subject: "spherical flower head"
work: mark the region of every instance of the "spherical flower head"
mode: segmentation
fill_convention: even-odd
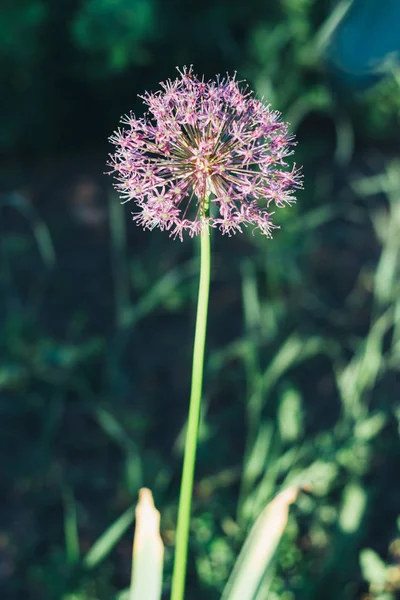
[[[191,67],[178,70],[180,77],[160,84],[162,89],[155,93],[146,93],[142,98],[148,109],[143,118],[138,119],[132,113],[122,118],[123,127],[114,133],[110,140],[116,147],[115,153],[111,155],[109,163],[116,178],[115,187],[125,202],[133,199],[138,209],[132,219],[145,228],[168,230],[172,236],[182,238],[185,231],[191,236],[197,235],[206,227],[218,227],[223,234],[230,235],[242,231],[242,227],[249,225],[269,237],[276,226],[272,222],[271,206],[280,208],[295,203],[294,190],[301,187],[301,172],[295,165],[289,169],[285,159],[293,152],[294,138],[287,133],[287,125],[280,120],[280,114],[253,96],[246,86],[241,86],[234,76],[207,82],[194,75]]]

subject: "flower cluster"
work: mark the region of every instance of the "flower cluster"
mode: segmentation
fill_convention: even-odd
[[[292,153],[293,139],[287,132],[287,125],[279,120],[280,114],[252,96],[247,87],[242,88],[234,76],[207,82],[196,77],[190,69],[183,68],[178,79],[161,82],[162,90],[155,93],[147,93],[142,97],[149,111],[139,120],[131,113],[120,120],[126,127],[115,132],[109,140],[117,147],[109,162],[118,182],[115,186],[124,201],[134,200],[139,209],[132,219],[146,228],[158,227],[181,239],[185,229],[192,236],[199,234],[205,226],[217,227],[228,235],[242,231],[242,226],[251,225],[269,237],[275,226],[271,220],[270,206],[281,207],[294,203],[293,189],[301,187],[301,174],[295,166],[289,170],[285,158]]]

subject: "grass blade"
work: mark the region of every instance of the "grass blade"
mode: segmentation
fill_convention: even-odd
[[[64,515],[64,527],[65,545],[67,561],[69,565],[74,565],[79,561],[80,553],[78,527],[76,505],[72,489],[68,486],[64,484],[62,492],[63,493]]]
[[[254,600],[277,548],[288,519],[289,506],[295,501],[299,491],[299,487],[290,487],[279,494],[270,502],[262,512],[253,526],[244,544],[222,596],[222,600]]]
[[[139,501],[136,510],[136,525],[133,549],[132,574],[131,587],[129,600],[160,600],[162,591],[163,556],[164,548],[159,532],[160,514],[155,508],[152,494],[149,489],[142,488],[139,493]]]
[[[129,507],[100,537],[93,545],[91,549],[87,553],[84,558],[83,563],[85,567],[91,569],[98,565],[107,555],[120,539],[126,530],[131,524],[133,522],[134,514],[133,508]]]

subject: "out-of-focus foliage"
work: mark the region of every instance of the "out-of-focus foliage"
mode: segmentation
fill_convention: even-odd
[[[6,149],[14,147],[23,129],[28,123],[29,116],[34,117],[30,108],[33,99],[28,97],[31,89],[35,87],[35,73],[37,74],[40,62],[42,58],[43,43],[41,39],[41,31],[48,15],[44,0],[22,0],[16,3],[11,0],[6,0],[0,4],[0,69],[2,80],[2,93],[0,103],[0,109],[3,116],[0,131],[0,149]]]
[[[386,562],[376,552],[369,548],[365,548],[360,555],[360,564],[363,575],[365,579],[369,584],[369,589],[370,597],[375,600],[395,600],[398,596],[400,588],[400,568],[399,564],[400,552],[400,517],[398,520],[397,536],[390,545],[389,550],[389,556]]]
[[[159,28],[157,21],[157,9],[155,0],[90,0],[82,4],[82,8],[72,25],[74,40],[79,48],[88,55],[98,57],[98,66],[91,64],[90,69],[91,76],[100,77],[104,80],[110,75],[110,71],[122,71],[133,65],[147,65],[152,62],[152,56],[146,46],[151,46]]]

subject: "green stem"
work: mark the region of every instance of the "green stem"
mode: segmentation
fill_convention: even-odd
[[[175,558],[172,582],[171,600],[183,600],[184,596],[189,532],[191,506],[200,414],[202,389],[204,354],[206,332],[210,275],[210,234],[209,227],[205,227],[201,233],[200,279],[198,297],[196,324],[193,355],[191,393],[184,456],[183,470],[180,494],[176,540]]]

